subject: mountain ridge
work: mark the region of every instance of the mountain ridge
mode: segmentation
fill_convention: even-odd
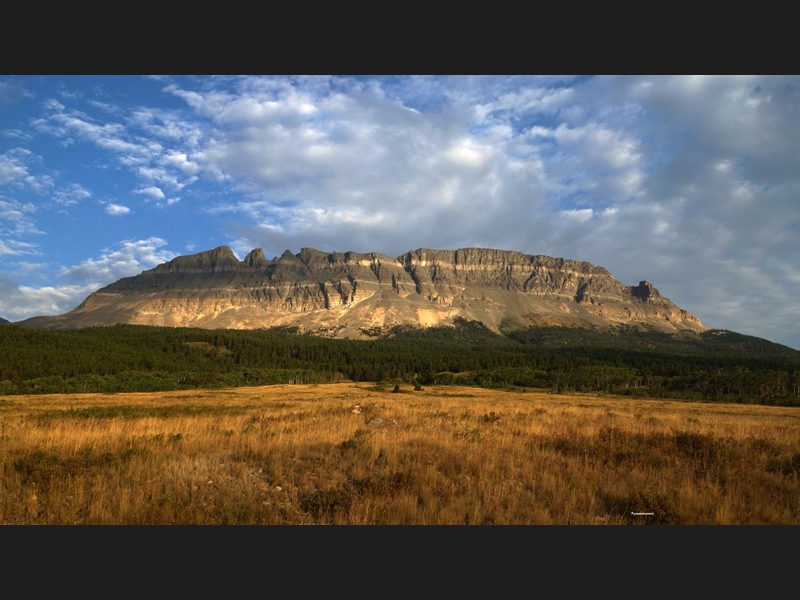
[[[587,262],[511,251],[472,247],[449,250],[418,248],[394,258],[381,253],[329,252],[308,248],[267,259],[262,249],[256,247],[241,262],[229,247],[221,246],[192,255],[180,256],[135,276],[123,278],[89,295],[77,308],[60,316],[36,317],[17,323],[26,327],[65,329],[122,323],[213,328],[251,329],[290,326],[314,335],[365,339],[397,325],[427,326],[452,324],[457,318],[479,321],[494,331],[533,325],[607,326],[624,325],[647,326],[663,331],[706,331],[700,320],[675,305],[646,280],[634,286],[623,285],[606,269]]]

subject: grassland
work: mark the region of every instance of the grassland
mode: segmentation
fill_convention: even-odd
[[[14,396],[0,399],[0,523],[83,524],[657,524],[800,524],[800,409],[768,406],[702,404],[605,396],[507,392],[471,387],[429,387],[415,392],[409,385],[398,393],[369,384],[343,383],[149,393]]]

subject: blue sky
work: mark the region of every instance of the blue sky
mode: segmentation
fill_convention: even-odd
[[[800,347],[800,77],[396,77],[0,77],[0,317],[13,320],[71,310],[95,289],[178,256],[229,244],[240,257],[259,246],[270,256],[304,248],[397,254],[416,248],[488,247],[570,258],[604,266],[628,286],[645,279],[709,327],[729,329]]]

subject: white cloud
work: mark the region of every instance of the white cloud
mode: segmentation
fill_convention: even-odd
[[[195,162],[189,160],[187,154],[185,153],[174,152],[166,156],[165,159],[166,164],[178,169],[186,175],[189,176],[193,175],[199,171],[199,165]]]
[[[42,191],[53,186],[53,179],[48,175],[35,175],[30,172],[30,162],[41,162],[40,158],[27,149],[21,148],[15,148],[0,155],[0,184],[9,185],[21,189],[26,187],[38,192]]]
[[[456,141],[445,153],[448,159],[455,163],[469,167],[476,168],[480,167],[486,163],[490,158],[493,153],[492,148],[487,145],[481,145],[470,139]]]
[[[83,286],[77,285],[45,286],[38,288],[17,285],[16,281],[0,273],[0,315],[9,320],[14,321],[28,318],[39,315],[52,315],[62,313],[75,307],[90,293],[95,291],[96,287],[92,285]]]
[[[22,203],[16,200],[4,199],[0,195],[0,233],[15,235],[29,234],[34,233],[42,233],[35,226],[32,216],[36,211],[35,206],[31,203]]]
[[[155,186],[149,186],[134,191],[133,193],[148,196],[153,199],[163,199],[165,196],[164,192],[159,188]]]
[[[110,203],[107,204],[105,209],[108,214],[116,216],[129,214],[132,210],[126,206]]]
[[[25,98],[30,98],[34,97],[32,93],[27,90],[24,86],[17,82],[9,81],[0,81],[0,105],[6,105],[15,104]]]
[[[3,135],[10,138],[17,139],[23,141],[30,141],[34,137],[27,132],[17,129],[7,129],[2,131]]]
[[[197,166],[187,153],[187,149],[197,145],[200,132],[197,126],[182,121],[167,112],[143,108],[135,109],[130,117],[125,117],[125,111],[120,107],[97,101],[88,102],[108,115],[121,118],[122,122],[106,122],[77,110],[73,110],[54,100],[50,100],[45,104],[49,113],[46,117],[34,121],[33,126],[37,131],[55,136],[68,145],[78,140],[86,142],[111,153],[119,163],[142,179],[144,184],[139,191],[157,199],[164,198],[156,193],[157,188],[154,183],[177,191],[196,181]],[[163,144],[177,143],[180,148],[169,148]]]
[[[122,242],[117,250],[105,250],[99,259],[89,259],[78,265],[62,268],[58,276],[86,286],[90,282],[98,285],[110,283],[124,277],[136,275],[145,269],[152,268],[175,257],[176,254],[163,248],[168,243],[159,237],[153,237],[143,240],[134,240]]]
[[[109,123],[101,124],[96,122],[87,115],[79,111],[62,112],[65,107],[61,106],[50,117],[50,121],[59,124],[63,130],[92,143],[101,148],[126,155],[147,158],[148,151],[151,150],[150,144],[130,141],[124,126],[118,123]]]
[[[180,117],[176,112],[139,107],[132,114],[128,120],[131,125],[142,129],[148,134],[171,143],[176,143],[182,146],[191,147],[195,146],[202,135],[201,129],[195,124],[188,122]]]
[[[6,254],[9,255],[33,255],[40,253],[36,250],[39,246],[37,244],[25,242],[13,239],[6,239],[4,240],[0,240],[0,255]]]
[[[133,240],[122,242],[116,250],[106,249],[98,259],[89,259],[77,265],[62,268],[58,276],[64,282],[56,285],[38,287],[18,285],[9,275],[0,273],[0,315],[11,320],[18,320],[44,314],[59,314],[75,308],[86,296],[100,288],[123,277],[136,275],[143,270],[152,268],[175,257],[176,254],[165,249],[167,242],[160,238],[152,237],[144,240]]]
[[[60,189],[52,194],[53,199],[60,205],[69,206],[78,204],[80,201],[91,197],[91,192],[80,185],[76,183],[72,183],[64,189]]]
[[[585,209],[576,209],[561,211],[561,215],[562,215],[568,219],[580,222],[584,222],[589,220],[593,217],[594,211],[590,208]]]
[[[91,100],[87,102],[93,106],[97,107],[105,112],[118,117],[124,115],[124,111],[118,106],[108,103],[95,100]],[[62,104],[62,109],[64,108]]]
[[[7,254],[17,254],[17,252],[15,251],[1,239],[0,240],[0,256]]]
[[[16,268],[16,272],[12,273],[8,273],[12,276],[21,276],[28,279],[46,281],[47,278],[43,271],[48,267],[48,263],[42,262],[17,261],[12,263]]]
[[[167,90],[185,99],[200,115],[215,123],[214,138],[191,155],[170,157],[176,167],[191,159],[197,171],[219,182],[234,181],[240,190],[252,194],[256,199],[223,204],[218,210],[241,210],[263,229],[291,229],[301,238],[303,231],[312,238],[324,219],[327,227],[347,226],[364,229],[391,222],[397,234],[422,225],[427,236],[433,223],[447,219],[451,211],[471,212],[470,206],[487,205],[498,211],[509,197],[524,191],[524,197],[510,198],[512,205],[524,201],[526,215],[543,197],[541,162],[536,153],[521,152],[513,128],[500,122],[473,133],[470,112],[465,110],[455,119],[408,109],[395,99],[383,96],[379,86],[369,86],[366,92],[356,83],[315,80],[305,87],[285,81],[242,79],[240,94],[216,91],[200,93],[169,86]],[[481,225],[475,222],[462,232],[464,240]],[[384,238],[380,226],[373,237]]]

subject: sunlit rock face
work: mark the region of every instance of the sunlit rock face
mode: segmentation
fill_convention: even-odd
[[[450,250],[417,249],[394,258],[379,253],[323,252],[308,247],[293,255],[289,250],[269,261],[261,249],[255,249],[240,262],[230,248],[224,246],[198,254],[179,257],[136,276],[122,279],[90,295],[78,308],[58,317],[35,317],[19,323],[25,326],[63,329],[120,323],[246,329],[295,326],[304,332],[340,338],[369,338],[396,325],[430,326],[451,324],[457,317],[480,321],[495,331],[534,325],[560,325],[583,326],[646,325],[665,331],[706,330],[699,320],[660,295],[650,282],[628,287],[615,279],[606,269],[585,262],[481,248]]]

